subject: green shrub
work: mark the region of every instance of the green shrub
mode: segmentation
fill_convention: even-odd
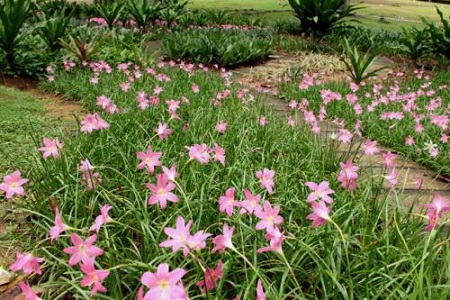
[[[288,0],[291,7],[294,11],[294,14],[300,22],[300,32],[317,37],[321,37],[333,29],[342,28],[344,25],[344,19],[360,8],[354,5],[345,5],[346,1],[344,0]]]
[[[403,38],[401,39],[401,43],[403,47],[403,50],[413,61],[415,64],[421,58],[427,56],[430,52],[430,32],[426,28],[420,29],[414,27],[410,30],[406,30],[408,29],[403,28]]]
[[[324,39],[327,43],[331,43],[333,47],[339,51],[343,51],[342,44],[343,38],[346,38],[350,44],[357,46],[360,51],[369,51],[375,54],[379,54],[392,56],[396,56],[402,54],[402,47],[401,43],[403,36],[402,32],[397,32],[364,26],[355,26],[355,27],[336,29],[325,36]]]
[[[244,63],[259,61],[268,57],[271,51],[272,37],[270,33],[266,30],[244,31],[232,29],[228,30],[215,28],[211,29],[191,29],[174,32],[173,34],[166,37],[163,42],[163,51],[167,58],[189,60],[197,63],[212,64],[217,64],[224,67],[229,67]]]
[[[437,8],[436,9],[441,21],[441,25],[438,25],[433,22],[423,19],[421,20],[427,25],[427,29],[430,35],[431,41],[431,50],[436,54],[445,56],[448,59],[450,59],[450,25],[448,21],[444,17],[442,11]]]
[[[15,51],[20,40],[19,35],[24,24],[29,15],[31,6],[31,0],[0,0],[0,6],[2,7],[0,10],[0,47],[5,53],[6,62],[14,72],[16,68],[15,61]]]

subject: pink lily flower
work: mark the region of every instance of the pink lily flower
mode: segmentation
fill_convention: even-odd
[[[18,169],[11,174],[10,175],[6,175],[3,177],[3,181],[0,185],[0,190],[6,192],[6,199],[11,199],[14,195],[23,196],[25,195],[25,191],[23,187],[21,186],[28,182],[28,179],[21,178],[21,173]]]

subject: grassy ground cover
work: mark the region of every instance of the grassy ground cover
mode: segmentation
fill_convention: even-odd
[[[11,88],[0,86],[0,101],[2,108],[0,111],[0,126],[2,129],[0,135],[0,142],[2,146],[0,152],[0,172],[4,173],[10,171],[12,165],[25,170],[29,169],[30,156],[29,154],[35,146],[32,135],[41,135],[51,127],[51,122],[49,118],[45,116],[45,101],[38,101],[25,93],[16,90]]]
[[[450,148],[447,141],[449,133],[449,90],[447,86],[448,72],[435,73],[430,77],[419,72],[414,76],[410,75],[405,78],[392,78],[382,83],[370,83],[365,86],[353,87],[358,91],[352,91],[348,84],[342,85],[317,86],[304,90],[300,89],[298,83],[283,84],[282,93],[288,99],[297,99],[306,98],[311,102],[308,108],[318,115],[325,116],[331,120],[338,117],[351,130],[355,129],[356,124],[360,122],[361,128],[357,130],[367,137],[378,141],[382,144],[390,147],[410,158],[430,167],[443,174],[450,175]],[[333,91],[339,93],[339,99],[327,100],[326,91]]]
[[[393,206],[386,200],[398,192],[393,188],[388,196],[380,191],[381,177],[359,180],[360,169],[344,156],[337,155],[336,147],[322,145],[306,127],[292,127],[292,120],[278,117],[264,107],[248,92],[230,83],[226,72],[195,70],[189,65],[163,65],[147,67],[125,64],[110,69],[102,62],[91,66],[95,71],[76,67],[68,71],[56,71],[54,82],[42,84],[44,88],[81,100],[91,114],[80,120],[79,133],[72,136],[59,136],[64,145],[47,149],[49,156],[36,163],[24,186],[29,197],[21,203],[24,211],[32,216],[27,250],[32,260],[43,257],[28,273],[38,273],[31,282],[45,300],[75,295],[79,298],[124,299],[163,297],[171,300],[176,293],[182,298],[255,299],[261,299],[264,293],[270,299],[315,298],[396,298],[411,295],[421,298],[444,296],[448,285],[448,264],[443,263],[450,253],[449,237],[441,234],[437,226],[438,216],[430,209],[429,233],[422,232],[427,221],[420,216],[401,213],[399,203]],[[173,278],[166,285],[154,280],[169,278]],[[434,205],[441,201],[437,194]]]

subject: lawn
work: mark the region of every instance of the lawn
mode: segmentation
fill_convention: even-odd
[[[400,30],[400,27],[422,26],[420,16],[437,22],[439,20],[437,16],[435,7],[439,7],[444,13],[444,15],[450,15],[450,5],[422,2],[406,0],[384,1],[372,0],[374,1],[352,1],[353,4],[360,4],[364,9],[357,12],[359,16],[358,18],[364,25],[392,30]],[[212,9],[223,9],[233,11],[247,10],[244,14],[250,14],[257,15],[266,19],[269,23],[273,23],[281,18],[288,18],[292,17],[289,6],[287,1],[274,1],[270,0],[258,1],[247,1],[227,0],[218,2],[211,0],[194,0],[189,2],[189,6],[193,8]],[[385,17],[385,22],[379,22],[380,17]]]

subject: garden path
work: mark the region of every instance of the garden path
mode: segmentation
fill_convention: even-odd
[[[430,203],[436,193],[440,193],[443,197],[450,198],[450,179],[442,176],[398,154],[394,166],[398,172],[396,190],[391,189],[387,180],[383,179],[383,188],[390,191],[389,196],[394,201],[398,200],[401,208],[409,210],[412,204],[417,203],[414,207],[417,213],[425,204]],[[262,101],[267,105],[273,107],[280,115],[290,115],[290,109],[287,102],[278,96],[276,86],[288,69],[297,62],[291,58],[282,56],[274,56],[264,64],[253,67],[240,68],[233,71],[233,80],[260,94]],[[364,139],[357,138],[351,145],[341,143],[338,147],[339,152],[348,153],[361,168],[362,180],[366,180],[374,176],[381,178],[386,172],[382,165],[381,155],[389,151],[396,154],[394,150],[384,147],[379,147],[381,151],[373,156],[365,155],[360,147]],[[324,121],[319,124],[322,130],[319,136],[325,143],[337,143],[331,138],[339,129],[335,124],[329,121]],[[388,59],[383,57],[375,62],[372,68],[388,67],[379,75],[386,75],[394,63]],[[337,75],[325,75],[326,80],[338,80],[344,77],[342,73]],[[304,121],[298,116],[297,125]],[[422,184],[417,184],[420,179]]]

